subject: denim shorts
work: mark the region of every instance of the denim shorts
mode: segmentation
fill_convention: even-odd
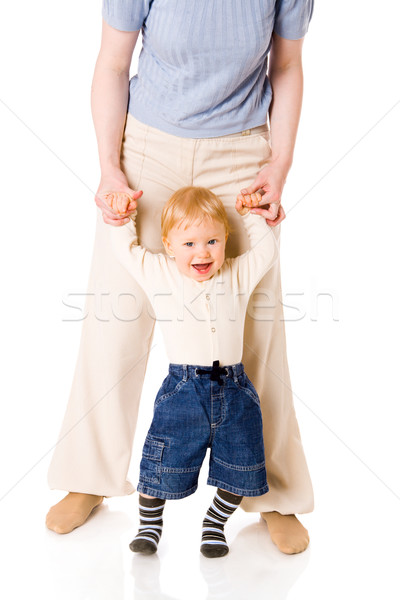
[[[242,363],[220,368],[220,374],[217,381],[211,377],[212,367],[170,364],[168,375],[163,382],[155,401],[153,419],[143,447],[138,492],[165,499],[179,499],[190,495],[196,491],[198,484],[198,477],[207,449],[211,449],[209,467],[208,484],[242,496],[258,496],[268,492],[265,463],[261,409],[257,392],[245,373]]]

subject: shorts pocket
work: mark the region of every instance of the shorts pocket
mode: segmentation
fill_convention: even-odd
[[[252,398],[255,403],[260,407],[260,402],[259,397],[256,390],[248,377],[245,373],[240,374],[237,379],[238,380],[233,380],[237,388],[238,388]]]
[[[187,381],[187,380],[182,379],[175,376],[168,375],[164,381],[156,397],[154,405],[156,408],[166,400],[172,397],[180,391]]]
[[[165,443],[159,440],[157,440],[148,435],[145,441],[142,454],[142,459],[140,465],[140,476],[139,480],[146,483],[159,484],[161,479],[161,464]]]

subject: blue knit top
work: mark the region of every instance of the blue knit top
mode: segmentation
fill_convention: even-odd
[[[313,8],[313,0],[103,0],[103,17],[110,26],[122,31],[142,31],[142,46],[137,73],[130,82],[129,112],[140,121],[173,135],[195,138],[214,137],[242,131],[265,123],[272,93],[267,74],[267,63],[273,30],[283,38],[294,40],[302,38],[307,31]]]

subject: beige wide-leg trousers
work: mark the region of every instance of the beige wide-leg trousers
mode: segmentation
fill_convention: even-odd
[[[109,237],[111,226],[105,224],[98,210],[96,236],[78,359],[70,397],[58,443],[55,449],[49,471],[49,486],[54,489],[108,496],[131,494],[135,489],[127,478],[140,398],[154,326],[153,313],[144,292],[131,276],[117,261],[110,248]],[[227,256],[235,256],[247,250],[248,241],[234,207],[237,193],[251,183],[271,153],[267,126],[224,137],[203,139],[188,139],[170,135],[140,123],[128,113],[121,153],[121,163],[131,188],[145,192],[139,202],[137,224],[140,243],[154,252],[161,252],[160,216],[163,205],[172,193],[182,186],[193,185],[209,188],[222,198],[235,231],[228,238]],[[278,261],[263,279],[254,292],[249,304],[245,327],[243,363],[260,396],[263,412],[267,470],[270,492],[263,496],[244,500],[242,507],[249,511],[278,511],[283,514],[310,512],[313,508],[313,492],[294,411],[286,353],[286,343],[281,298],[280,267]],[[278,238],[280,225],[273,231]]]

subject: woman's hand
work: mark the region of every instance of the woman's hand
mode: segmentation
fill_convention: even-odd
[[[262,168],[253,183],[245,189],[241,190],[241,194],[245,196],[253,194],[261,189],[263,194],[259,205],[266,205],[266,208],[252,208],[252,212],[263,216],[271,227],[278,225],[286,216],[283,208],[280,203],[283,189],[286,179],[287,171],[273,161],[271,161]]]
[[[96,205],[101,209],[104,222],[114,226],[121,226],[129,222],[130,216],[136,209],[137,201],[141,196],[143,192],[134,190],[129,187],[126,177],[121,170],[116,170],[102,176],[95,198]]]

